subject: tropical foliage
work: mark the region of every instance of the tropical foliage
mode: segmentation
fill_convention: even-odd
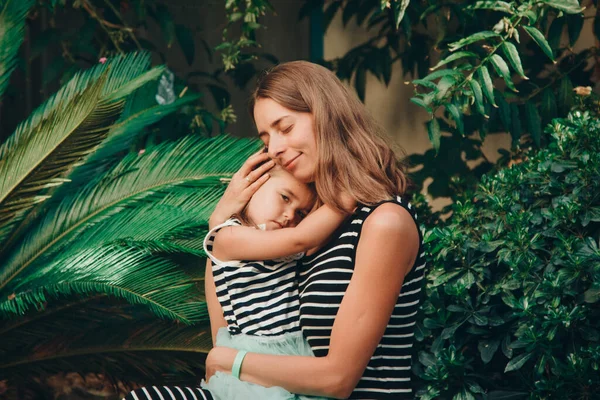
[[[484,177],[477,190],[461,197],[453,207],[453,217],[445,226],[432,229],[426,237],[430,253],[427,295],[416,337],[422,341],[415,370],[421,381],[420,399],[548,399],[594,399],[600,388],[600,123],[595,113],[576,111],[567,118],[554,120],[545,130],[549,146],[521,163]]]
[[[325,29],[338,14],[344,25],[354,23],[368,32],[368,38],[338,58],[323,60],[324,64],[353,85],[361,98],[365,98],[367,75],[371,74],[388,86],[399,64],[406,80],[413,83],[415,91],[412,101],[430,114],[427,130],[434,148],[421,155],[411,155],[410,160],[413,165],[423,167],[412,176],[420,188],[428,178],[434,179],[427,187],[431,197],[454,197],[467,188],[473,188],[484,173],[520,159],[529,148],[543,148],[549,141],[542,128],[556,117],[565,117],[574,101],[573,87],[591,87],[598,77],[597,55],[599,50],[595,45],[574,50],[580,36],[599,35],[597,15],[586,13],[587,18],[594,18],[594,24],[584,24],[584,8],[598,5],[595,0],[521,0],[504,1],[424,0],[356,0],[334,1],[306,0],[304,16],[314,7],[324,7]],[[512,149],[504,149],[497,163],[487,158],[481,149],[485,138],[491,135],[511,135]]]
[[[210,212],[225,187],[223,183],[257,147],[256,142],[221,136],[208,138],[195,134],[138,149],[134,144],[145,128],[197,98],[196,94],[179,97],[161,105],[154,99],[164,86],[164,67],[151,67],[148,53],[134,53],[111,58],[75,75],[16,128],[15,132],[0,146],[0,368],[0,381],[8,382],[9,397],[26,398],[25,391],[40,390],[38,377],[55,371],[104,372],[120,379],[167,378],[196,380],[211,342],[203,293],[204,254],[201,246]],[[20,30],[28,8],[12,6],[15,2],[1,2],[2,17]],[[17,48],[9,42],[0,60],[4,72],[13,68]]]

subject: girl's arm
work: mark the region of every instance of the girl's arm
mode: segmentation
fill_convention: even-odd
[[[216,289],[213,276],[211,262],[208,257],[206,261],[205,278],[205,294],[209,315],[213,346],[216,342],[216,336],[219,328],[228,326],[223,315],[223,311],[216,294]]]
[[[225,261],[234,260],[262,260],[273,259],[307,251],[325,242],[345,219],[346,215],[341,213],[326,205],[323,205],[303,219],[296,227],[279,229],[270,231],[262,231],[254,228],[241,226],[227,227],[220,229],[215,236],[213,247],[213,254],[217,259]]]
[[[409,213],[398,205],[387,203],[377,208],[365,221],[357,249],[354,272],[334,322],[328,355],[324,357],[279,356],[249,353],[243,361],[241,379],[265,386],[280,386],[294,393],[344,398],[350,395],[360,379],[386,328],[398,297],[404,278],[416,260],[419,246],[418,231]],[[210,351],[206,362],[208,378],[216,371],[230,372],[236,350],[218,347]]]

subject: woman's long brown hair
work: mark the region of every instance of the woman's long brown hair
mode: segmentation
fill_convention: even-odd
[[[268,98],[293,111],[312,113],[314,118],[317,153],[317,164],[314,177],[316,190],[320,201],[342,211],[343,208],[339,198],[339,193],[346,193],[362,204],[373,204],[405,193],[408,183],[405,168],[391,142],[357,97],[347,89],[331,71],[319,65],[304,61],[296,61],[277,65],[259,78],[256,88],[251,97],[249,107],[252,118],[256,100],[263,98]]]

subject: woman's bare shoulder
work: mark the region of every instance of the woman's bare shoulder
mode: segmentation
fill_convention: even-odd
[[[416,223],[408,210],[397,203],[391,202],[387,202],[378,206],[370,213],[363,226],[363,234],[370,231],[386,231],[386,232],[403,234],[416,235],[418,241],[418,232]]]
[[[420,237],[417,226],[409,211],[397,203],[390,202],[379,205],[375,210],[373,210],[364,222],[357,252],[362,253],[367,256],[366,259],[377,258],[384,254],[388,254],[391,258],[396,260],[396,267],[401,264],[404,276],[411,269],[419,251],[420,241]],[[371,264],[369,268],[373,268],[375,264]]]

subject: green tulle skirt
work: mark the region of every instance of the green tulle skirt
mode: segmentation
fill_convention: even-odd
[[[220,328],[217,335],[216,346],[233,348],[250,352],[266,354],[283,355],[315,356],[310,347],[300,332],[290,333],[274,337],[255,336],[243,334],[230,335],[226,328]],[[242,381],[229,374],[218,372],[208,382],[202,381],[200,386],[209,390],[216,400],[330,400],[323,397],[296,395],[280,387],[265,387],[251,383]]]

